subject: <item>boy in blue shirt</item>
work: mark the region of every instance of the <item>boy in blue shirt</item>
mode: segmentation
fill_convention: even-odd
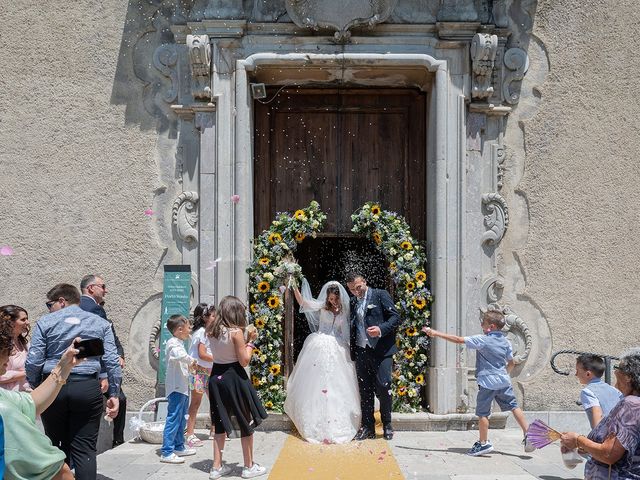
[[[576,376],[581,384],[584,385],[580,395],[580,402],[588,417],[592,429],[595,428],[603,417],[607,415],[610,411],[619,401],[622,397],[622,393],[614,387],[604,382],[601,378],[605,370],[605,363],[602,357],[591,354],[580,354],[576,360]]]
[[[479,388],[476,404],[476,414],[479,418],[479,439],[467,453],[472,456],[482,455],[493,451],[493,447],[488,439],[489,419],[492,401],[495,399],[502,411],[511,411],[522,430],[524,435],[523,443],[525,452],[531,452],[536,449],[527,439],[526,433],[528,428],[528,424],[521,409],[518,407],[511,383],[509,373],[514,366],[512,346],[501,330],[505,325],[504,315],[497,311],[487,311],[482,315],[481,326],[484,334],[465,337],[461,337],[448,334],[426,327],[422,329],[429,337],[439,337],[452,343],[463,344],[468,348],[476,350],[476,377]]]

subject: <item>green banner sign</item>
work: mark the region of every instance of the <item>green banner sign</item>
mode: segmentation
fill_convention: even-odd
[[[191,274],[190,265],[164,265],[164,277],[161,320],[162,324],[159,346],[159,353],[158,384],[165,384],[166,368],[165,349],[167,340],[171,337],[171,333],[167,330],[166,325],[168,318],[174,315],[179,314],[189,318],[190,310],[191,280]]]

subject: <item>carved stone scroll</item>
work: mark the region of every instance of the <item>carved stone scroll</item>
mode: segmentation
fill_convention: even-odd
[[[504,278],[496,276],[492,276],[483,282],[482,287],[481,285],[482,298],[486,299],[487,304],[495,303],[501,298],[504,287]]]
[[[173,224],[175,225],[179,237],[184,241],[189,243],[198,241],[198,232],[197,228],[198,218],[198,209],[197,209],[199,198],[197,192],[182,192],[176,199],[173,204],[172,213]]]
[[[494,90],[492,84],[492,76],[496,54],[498,46],[498,39],[497,35],[477,33],[473,37],[470,48],[473,75],[472,84],[472,98],[487,99],[492,95]]]
[[[513,105],[518,103],[520,97],[519,88],[515,89],[512,85],[513,83],[522,81],[529,65],[529,59],[527,53],[523,50],[519,48],[511,48],[505,52],[503,62],[505,66],[509,71],[505,76],[503,81],[502,88],[503,97],[506,102]]]
[[[163,44],[154,51],[153,58],[153,63],[154,67],[171,80],[171,85],[164,93],[162,99],[169,104],[176,100],[178,92],[178,82],[176,66],[178,56],[176,50],[176,45],[170,44]]]
[[[363,25],[371,27],[386,20],[391,14],[396,5],[398,0],[329,0],[321,2],[314,0],[286,0],[285,4],[288,13],[295,24],[301,27],[306,27],[316,30],[322,28],[335,29],[334,38],[339,42],[347,42],[350,37],[349,29],[359,25]]]
[[[496,245],[500,242],[506,232],[509,223],[508,208],[505,200],[499,193],[490,193],[482,196],[482,204],[488,214],[484,216],[484,225],[488,229],[482,236],[482,244],[487,242],[491,244]]]
[[[533,337],[527,324],[508,306],[502,306],[496,303],[488,304],[487,309],[481,309],[482,312],[491,311],[499,311],[505,316],[505,327],[501,330],[509,335],[514,351],[513,360],[516,365],[523,363],[529,356],[531,352],[533,343]]]
[[[211,99],[211,48],[208,35],[187,35],[187,44],[189,51],[189,59],[192,76],[191,82],[192,88],[192,94],[194,98],[209,100]]]

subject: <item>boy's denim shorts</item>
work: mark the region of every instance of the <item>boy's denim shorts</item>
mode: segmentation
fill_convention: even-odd
[[[510,411],[518,407],[516,399],[511,384],[507,387],[496,390],[492,390],[479,386],[479,390],[477,398],[476,412],[475,412],[478,417],[489,417],[491,413],[491,405],[493,400],[495,399],[502,411]]]

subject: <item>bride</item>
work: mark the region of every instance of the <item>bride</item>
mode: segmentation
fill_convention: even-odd
[[[334,280],[324,285],[317,299],[312,298],[308,282],[304,279],[302,283],[302,293],[294,286],[294,294],[300,306],[300,312],[305,314],[312,332],[306,339],[295,366],[287,382],[287,394],[284,406],[285,412],[294,423],[301,436],[311,443],[345,443],[352,440],[360,425],[361,414],[359,393],[355,367],[350,358],[349,347],[349,297],[344,287]]]

